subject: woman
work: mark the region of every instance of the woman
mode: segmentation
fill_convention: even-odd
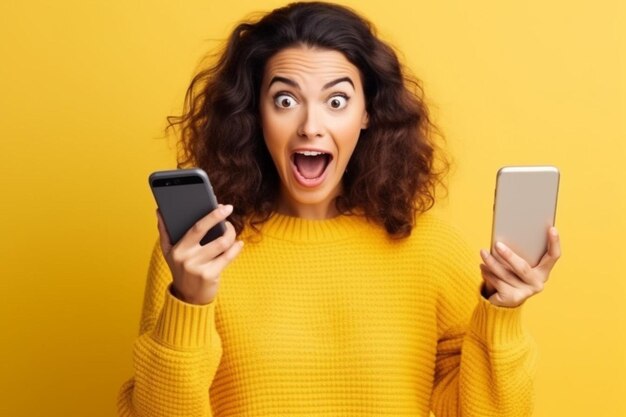
[[[454,229],[425,212],[434,204],[434,190],[441,177],[434,169],[435,146],[425,104],[410,86],[392,49],[375,37],[369,23],[347,8],[323,3],[294,3],[236,28],[217,64],[195,77],[189,89],[186,113],[171,122],[182,127],[181,165],[195,165],[207,170],[222,206],[199,221],[174,247],[157,212],[160,237],[150,264],[139,338],[134,345],[135,375],[120,391],[119,414],[142,416],[318,415],[427,416],[431,410],[438,416],[518,416],[531,414],[535,348],[520,324],[521,304],[541,289],[561,250],[555,229],[549,233],[549,250],[538,267],[532,268],[506,247],[498,253],[500,260],[481,250],[483,287],[472,255]],[[201,247],[198,242],[213,225],[228,217],[227,232],[222,238]]]

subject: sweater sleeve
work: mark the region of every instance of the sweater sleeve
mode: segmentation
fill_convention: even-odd
[[[437,346],[434,386],[431,401],[431,409],[437,417],[450,416],[510,417],[531,416],[533,408],[533,379],[536,367],[536,347],[530,335],[523,329],[521,321],[521,307],[505,308],[494,305],[480,295],[480,285],[482,280],[479,269],[479,257],[475,261],[464,241],[453,232],[446,240],[447,256],[441,268],[444,272],[438,305],[438,320],[439,336]]]
[[[209,388],[219,364],[222,352],[220,339],[215,327],[215,302],[205,306],[198,306],[185,303],[174,297],[169,290],[171,282],[171,274],[162,254],[158,241],[153,250],[148,273],[140,326],[140,335],[135,341],[133,350],[134,376],[121,387],[118,398],[118,415],[123,416],[151,417],[162,416],[212,416],[209,401]]]

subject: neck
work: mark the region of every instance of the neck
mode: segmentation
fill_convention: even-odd
[[[336,207],[335,202],[335,198],[328,199],[328,201],[319,202],[314,204],[304,204],[287,198],[283,195],[279,200],[277,210],[278,213],[289,216],[313,220],[319,220],[333,218],[339,215],[339,212]]]

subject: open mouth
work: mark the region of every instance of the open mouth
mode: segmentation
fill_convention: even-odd
[[[327,169],[333,158],[332,154],[318,150],[297,150],[291,156],[292,168],[294,177],[298,184],[306,188],[316,188],[324,183],[329,170]]]
[[[298,151],[292,154],[292,161],[297,171],[304,180],[314,180],[322,177],[326,169],[333,158],[331,154],[319,151],[312,151],[308,150],[306,151]]]

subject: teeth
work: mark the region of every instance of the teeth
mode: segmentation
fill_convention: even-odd
[[[302,155],[309,156],[317,156],[325,154],[323,152],[313,151],[298,151],[297,153]]]

